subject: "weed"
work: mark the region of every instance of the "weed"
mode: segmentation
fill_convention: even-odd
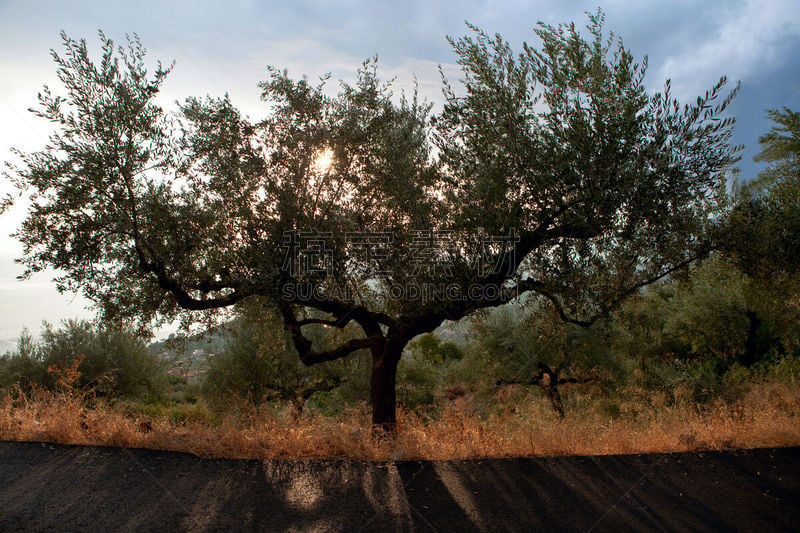
[[[200,403],[113,404],[96,400],[90,409],[80,394],[46,391],[31,394],[9,393],[0,398],[0,439],[150,448],[190,452],[205,457],[278,458],[345,457],[364,460],[417,459],[441,460],[507,456],[637,453],[800,445],[800,387],[783,383],[753,383],[736,402],[721,397],[701,406],[688,402],[670,403],[666,395],[651,396],[649,402],[641,401],[647,391],[632,389],[608,399],[572,398],[569,403],[583,407],[568,413],[567,419],[558,421],[546,399],[538,394],[513,395],[513,401],[488,407],[469,394],[461,396],[434,414],[400,410],[395,443],[372,440],[368,405],[360,404],[341,410],[335,417],[308,410],[298,415],[288,408],[256,407],[246,402],[232,406],[223,414],[213,414]]]

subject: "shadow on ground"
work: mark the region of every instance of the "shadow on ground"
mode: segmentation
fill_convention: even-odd
[[[252,461],[203,459],[188,454],[143,450],[0,442],[0,530],[117,531],[412,531],[546,531],[690,530],[791,531],[800,527],[800,448],[700,453],[430,462],[367,463],[346,461]]]

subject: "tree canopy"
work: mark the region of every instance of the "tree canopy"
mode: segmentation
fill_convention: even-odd
[[[643,84],[647,62],[637,63],[619,39],[604,33],[602,12],[590,15],[586,33],[572,24],[553,26],[540,23],[534,33],[540,42],[514,54],[506,41],[471,26],[469,35],[450,40],[463,73],[459,82],[444,81],[445,106],[439,114],[415,93],[398,97],[378,75],[376,59],[363,62],[352,82],[342,82],[335,96],[326,91],[327,78],[316,84],[273,67],[260,87],[267,112],[260,121],[245,117],[227,97],[187,98],[176,113],[166,112],[155,99],[172,66],[147,70],[143,46],[136,37],[120,48],[102,32],[100,61],[91,59],[86,42],[63,35],[64,53],[52,52],[64,93],[43,89],[35,114],[54,123],[50,144],[37,153],[20,153],[21,163],[9,177],[33,197],[29,213],[18,232],[29,274],[51,267],[60,270],[59,288],[83,292],[108,320],[150,321],[203,316],[252,300],[278,310],[303,363],[309,365],[334,360],[364,349],[371,351],[373,423],[391,428],[395,421],[395,375],[403,348],[413,337],[482,308],[498,306],[530,291],[546,298],[564,320],[586,325],[609,312],[622,298],[686,265],[708,250],[708,228],[717,219],[719,185],[737,152],[729,143],[733,120],[723,115],[736,90],[724,95],[725,77],[693,104],[681,105],[671,94],[668,80],[663,91],[650,95]],[[335,346],[321,345],[306,334],[309,326],[348,331]]]
[[[770,131],[759,139],[762,149],[754,159],[769,164],[753,181],[744,185],[737,198],[738,202],[732,212],[722,234],[721,245],[726,252],[732,256],[743,271],[757,278],[770,280],[800,274],[800,113],[785,108],[767,111],[767,115],[774,123]]]

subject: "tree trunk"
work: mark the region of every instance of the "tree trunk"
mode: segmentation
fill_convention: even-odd
[[[561,368],[552,369],[547,365],[543,363],[539,363],[540,373],[537,380],[539,384],[545,391],[551,403],[559,418],[565,418],[564,409],[559,389],[559,380],[558,375]]]
[[[559,418],[565,418],[565,413],[558,385],[558,377],[554,374],[550,374],[549,384],[546,385],[545,389],[553,407]]]
[[[406,343],[400,341],[387,339],[383,346],[372,349],[373,364],[370,384],[371,388],[372,417],[373,429],[376,433],[393,434],[396,428],[396,379],[397,367]]]
[[[746,367],[753,365],[759,359],[762,354],[759,353],[759,347],[757,344],[757,333],[761,322],[760,318],[756,312],[752,310],[747,310],[745,314],[748,320],[748,332],[745,344],[745,351],[739,356],[739,363]]]

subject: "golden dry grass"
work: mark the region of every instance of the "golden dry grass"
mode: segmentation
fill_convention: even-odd
[[[570,411],[565,420],[556,419],[544,398],[528,394],[505,410],[480,414],[468,399],[460,398],[433,418],[400,410],[397,438],[393,443],[375,441],[371,436],[367,407],[353,408],[336,417],[310,413],[294,418],[289,411],[276,413],[240,410],[213,422],[200,420],[177,422],[167,417],[147,416],[97,401],[90,408],[74,390],[57,393],[13,394],[0,398],[0,440],[32,441],[158,449],[188,452],[205,457],[252,458],[320,458],[342,457],[363,460],[422,459],[439,460],[539,455],[591,455],[665,452],[735,448],[774,447],[800,445],[800,389],[795,385],[762,383],[752,385],[747,393],[734,402],[717,401],[701,409],[690,403],[667,404],[654,395],[633,394],[626,402],[615,404],[612,417],[602,409],[589,408]]]

